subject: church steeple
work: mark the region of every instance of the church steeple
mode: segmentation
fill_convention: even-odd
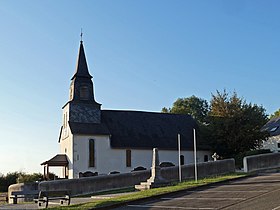
[[[84,123],[101,123],[101,104],[97,103],[94,98],[94,91],[92,77],[89,72],[85,54],[83,43],[81,39],[78,55],[76,69],[75,73],[71,79],[70,92],[69,102],[63,107],[65,115],[69,122]]]
[[[95,101],[94,96],[93,86],[92,77],[89,72],[87,63],[84,49],[83,45],[83,41],[81,39],[78,55],[76,67],[76,71],[71,79],[72,80],[70,88],[70,101],[76,101],[86,103],[92,103],[100,106],[100,104],[99,104]]]
[[[90,79],[93,77],[89,74],[87,63],[85,54],[83,45],[83,41],[81,39],[80,44],[80,46],[78,54],[76,69],[76,71],[71,80],[72,80],[76,77],[78,76],[79,77],[91,78]]]

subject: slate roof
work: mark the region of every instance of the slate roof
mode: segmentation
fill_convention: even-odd
[[[178,114],[157,113],[153,112],[131,111],[105,110],[101,110],[101,124],[69,123],[73,134],[110,135],[111,145],[112,148],[151,149],[155,147],[160,149],[177,150],[178,146],[177,139],[178,132],[181,136],[181,148],[185,150],[193,150],[193,128],[197,128],[197,125],[191,116]]]
[[[49,160],[42,163],[40,164],[42,165],[46,165],[48,164],[50,166],[67,166],[68,164],[67,156],[64,154],[58,154]]]
[[[93,135],[93,134],[100,135],[110,135],[110,133],[107,126],[103,123],[99,124],[97,123],[83,123],[69,122],[69,124],[72,134],[76,134]]]
[[[268,131],[270,134],[270,136],[275,136],[280,135],[280,117],[275,117],[277,118],[273,118],[263,126],[261,130],[264,131]]]
[[[76,77],[83,77],[90,78],[91,80],[92,76],[89,73],[87,64],[84,50],[83,43],[81,40],[80,45],[77,61],[76,71],[72,78],[70,79],[72,80]]]

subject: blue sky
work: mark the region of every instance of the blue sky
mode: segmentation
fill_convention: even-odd
[[[200,0],[143,0],[139,1],[121,0],[42,1],[28,0],[0,0],[0,58],[1,62],[0,73],[1,104],[0,133],[0,173],[5,173],[21,170],[27,172],[43,172],[40,163],[50,158],[59,152],[58,138],[62,115],[62,107],[68,100],[70,81],[75,69],[80,37],[80,29],[83,28],[83,38],[89,69],[94,78],[95,97],[104,109],[115,109],[160,111],[163,106],[170,107],[178,97],[187,97],[194,95],[209,100],[216,90],[235,91],[249,102],[264,106],[270,115],[280,107],[280,99],[277,94],[280,74],[280,22],[280,1],[236,0]]]

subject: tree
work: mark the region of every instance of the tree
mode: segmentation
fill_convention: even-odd
[[[165,113],[182,114],[186,114],[190,115],[197,121],[198,127],[199,128],[197,132],[197,143],[199,148],[202,149],[209,149],[210,147],[208,140],[209,134],[209,130],[207,126],[207,118],[209,110],[209,106],[207,101],[201,98],[197,97],[193,95],[193,96],[185,98],[179,98],[174,102],[172,107],[170,108],[165,108],[167,107],[162,108],[162,112]]]
[[[242,98],[238,98],[236,91],[231,95],[224,90],[223,92],[216,91],[216,96],[212,94],[212,98],[210,104],[210,110],[208,118],[209,122],[209,129],[211,133],[210,137],[213,147],[218,154],[224,157],[233,157],[243,152],[258,148],[264,139],[265,141],[268,135],[268,134],[260,131],[261,127],[267,122],[267,116],[263,107],[255,104],[248,103]]]
[[[188,114],[190,115],[200,123],[204,123],[206,120],[207,115],[209,110],[209,106],[207,101],[203,99],[197,97],[193,95],[193,96],[186,98],[178,98],[173,104],[172,108],[165,108],[167,107],[162,108],[162,112],[165,113]]]
[[[270,115],[270,119],[278,117],[280,117],[280,109],[278,109],[278,110],[274,112],[274,113]]]
[[[225,158],[230,157],[235,157],[239,154],[258,148],[264,140],[268,138],[268,133],[262,132],[260,130],[262,126],[266,123],[268,119],[264,108],[255,104],[248,103],[242,98],[238,97],[237,93],[230,94],[225,90],[221,91],[217,91],[216,94],[213,94],[209,106],[206,100],[193,96],[186,98],[179,98],[172,104],[174,105],[170,108],[163,107],[162,112],[166,113],[189,114],[197,121],[199,126],[198,135],[198,144],[202,149],[204,145],[210,145],[213,151]]]

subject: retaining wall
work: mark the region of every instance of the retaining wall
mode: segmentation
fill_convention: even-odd
[[[141,171],[121,174],[115,174],[103,176],[89,177],[85,177],[77,179],[47,181],[39,183],[39,190],[59,190],[64,189],[71,190],[72,196],[87,194],[109,190],[116,189],[131,187],[142,182],[147,180],[150,176],[150,170]],[[198,176],[200,178],[214,175],[218,175],[222,174],[231,173],[235,171],[235,163],[234,159],[226,159],[228,160],[223,160],[212,162],[198,163],[197,166]],[[178,181],[178,166],[162,168],[161,173],[162,177],[170,181]],[[194,164],[186,165],[181,167],[183,180],[190,179],[194,178]]]
[[[250,156],[244,157],[243,161],[244,171],[245,172],[253,172],[268,169],[280,168],[280,153],[270,153],[268,154],[263,154]]]

